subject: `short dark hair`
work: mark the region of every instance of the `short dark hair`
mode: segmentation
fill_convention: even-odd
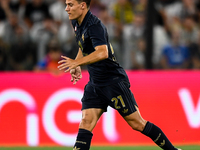
[[[92,0],[77,0],[79,3],[84,2],[85,2],[88,8],[89,8],[91,1]]]

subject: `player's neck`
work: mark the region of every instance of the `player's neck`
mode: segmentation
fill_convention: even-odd
[[[87,10],[84,10],[82,14],[77,20],[79,25],[81,25],[81,24],[83,21],[86,15],[89,10],[90,9],[85,9]]]

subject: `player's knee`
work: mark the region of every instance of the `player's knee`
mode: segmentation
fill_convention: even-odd
[[[133,129],[137,131],[141,131],[139,132],[143,131],[146,123],[146,121],[144,120],[131,119],[126,121],[128,122],[128,123],[132,128]]]
[[[91,118],[82,118],[81,122],[80,123],[79,128],[85,129],[91,131],[93,130],[91,129],[93,129],[95,125],[95,121]]]
[[[81,123],[81,124],[85,125],[89,125],[92,124],[92,119],[90,118],[82,118]]]
[[[136,123],[131,126],[132,128],[133,129],[137,131],[138,131],[142,132],[144,128],[143,124]]]
[[[128,116],[124,117],[124,118],[126,121],[132,128],[133,129],[137,131],[141,131],[139,132],[143,131],[147,121],[142,118],[139,112],[140,111],[136,111],[136,112]]]

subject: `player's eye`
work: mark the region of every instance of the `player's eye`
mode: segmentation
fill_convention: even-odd
[[[70,3],[69,4],[65,4],[66,9],[68,7],[66,6],[72,7],[74,5]]]
[[[71,3],[69,3],[68,6],[71,7],[74,5]]]

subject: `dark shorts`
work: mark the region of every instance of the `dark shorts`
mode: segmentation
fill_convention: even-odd
[[[121,81],[116,83],[115,83],[108,86],[100,87],[96,86],[96,87],[89,83],[85,86],[84,90],[84,94],[82,100],[82,111],[83,109],[96,108],[100,108],[106,111],[107,111],[107,107],[109,106],[117,110],[120,114],[122,117],[129,115],[134,112],[136,111],[135,105],[138,106],[130,89],[130,85],[129,82],[125,81]]]

